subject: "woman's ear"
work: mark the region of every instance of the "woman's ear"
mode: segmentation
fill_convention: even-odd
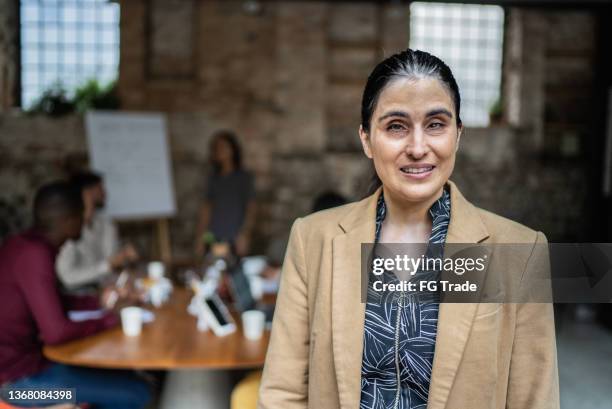
[[[458,132],[456,144],[456,152],[458,151],[460,143],[460,140],[464,130],[464,128],[462,124],[458,127]]]
[[[363,126],[360,125],[359,130],[359,135],[365,155],[370,159],[372,159],[372,155],[370,141],[370,137],[368,133],[364,130]]]

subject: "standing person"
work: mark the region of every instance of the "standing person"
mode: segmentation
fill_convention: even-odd
[[[559,409],[559,393],[553,308],[551,303],[442,303],[434,297],[412,298],[406,303],[402,293],[391,293],[391,302],[382,301],[367,282],[367,294],[362,294],[361,265],[361,243],[423,243],[429,245],[452,243],[519,243],[532,251],[518,256],[499,251],[489,260],[487,272],[494,282],[507,283],[506,291],[519,292],[528,290],[530,281],[549,265],[545,234],[473,206],[450,180],[462,131],[459,88],[449,67],[438,58],[425,52],[408,49],[379,63],[368,78],[363,95],[359,133],[365,155],[374,162],[376,189],[364,200],[314,214],[294,221],[285,258],[269,346],[260,389],[259,409],[337,408],[384,409]],[[396,282],[394,272],[387,275]]]
[[[80,238],[76,240],[68,240],[61,249],[57,259],[57,269],[59,277],[65,287],[70,290],[76,290],[85,286],[97,285],[115,270],[119,269],[127,263],[136,261],[139,255],[133,246],[129,244],[120,249],[116,226],[102,211],[105,205],[106,195],[102,177],[94,172],[83,172],[73,175],[71,182],[76,190],[81,192],[84,205],[83,226]]]
[[[115,313],[108,312],[100,318],[78,322],[71,321],[67,315],[67,310],[99,309],[101,304],[96,297],[79,297],[62,295],[59,290],[55,267],[55,258],[60,247],[68,239],[78,240],[82,229],[83,207],[80,193],[63,181],[42,186],[36,194],[34,201],[34,225],[30,230],[8,239],[0,249],[0,299],[2,303],[0,310],[0,383],[2,389],[23,388],[75,388],[77,401],[89,403],[100,409],[142,409],[151,397],[147,384],[129,372],[86,369],[49,362],[42,354],[43,346],[59,344],[96,333],[117,325],[119,321]],[[20,406],[36,406],[36,402],[20,402]]]
[[[202,256],[206,250],[205,235],[210,232],[216,242],[227,242],[233,245],[236,252],[240,256],[248,254],[252,231],[255,219],[254,179],[251,173],[243,169],[241,148],[235,134],[231,131],[223,130],[215,133],[211,142],[210,151],[211,172],[209,176],[204,199],[200,209],[196,233],[195,251],[197,256]]]

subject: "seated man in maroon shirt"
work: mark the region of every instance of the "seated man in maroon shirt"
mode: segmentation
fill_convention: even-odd
[[[83,204],[80,193],[63,181],[42,186],[38,191],[34,201],[34,225],[30,230],[7,239],[0,249],[0,384],[3,390],[18,388],[74,388],[77,401],[90,403],[99,409],[140,409],[145,407],[151,395],[146,383],[130,372],[86,369],[48,362],[42,354],[43,345],[51,345],[90,335],[116,325],[118,321],[117,315],[110,311],[101,318],[78,322],[71,321],[66,314],[70,310],[98,309],[100,305],[95,297],[68,297],[60,293],[55,268],[55,259],[59,248],[67,239],[78,239],[82,225]],[[36,402],[19,402],[19,406],[36,405]]]

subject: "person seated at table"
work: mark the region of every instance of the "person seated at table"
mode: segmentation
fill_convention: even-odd
[[[80,193],[65,182],[55,182],[42,187],[36,192],[33,208],[33,227],[25,232],[8,238],[0,248],[0,297],[2,304],[0,311],[0,383],[2,391],[8,388],[74,388],[78,402],[86,402],[100,409],[140,409],[145,407],[151,395],[146,383],[129,372],[86,369],[50,362],[43,355],[43,346],[59,344],[96,333],[117,325],[119,320],[114,312],[106,312],[98,319],[74,322],[68,318],[67,310],[89,310],[101,308],[97,297],[69,296],[60,293],[55,268],[55,258],[60,247],[68,239],[78,239],[81,233],[83,214],[83,205]],[[33,406],[37,402],[20,402],[20,406]]]
[[[252,229],[255,221],[254,178],[251,173],[243,169],[241,147],[235,134],[231,131],[223,130],[214,134],[210,147],[212,171],[208,178],[204,200],[199,211],[199,218],[196,231],[195,253],[197,257],[202,257],[206,250],[206,234],[210,234],[215,242],[229,242],[238,256],[245,256],[249,251]]]
[[[106,196],[102,177],[94,172],[83,172],[73,175],[71,182],[77,190],[81,192],[84,205],[83,226],[80,239],[76,240],[68,240],[62,247],[58,256],[56,266],[59,277],[63,284],[68,290],[75,291],[88,286],[98,286],[114,271],[121,268],[127,263],[138,260],[138,254],[132,245],[128,244],[119,250],[117,228],[110,219],[103,214]]]

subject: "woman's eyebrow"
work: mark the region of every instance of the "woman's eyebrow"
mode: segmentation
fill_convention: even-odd
[[[451,119],[453,118],[453,114],[451,112],[444,108],[437,108],[427,112],[426,117],[429,117],[439,115],[445,115],[449,117]]]
[[[390,111],[378,118],[378,122],[381,122],[386,119],[390,117],[400,117],[409,119],[411,117],[410,116],[407,112],[403,111]]]

